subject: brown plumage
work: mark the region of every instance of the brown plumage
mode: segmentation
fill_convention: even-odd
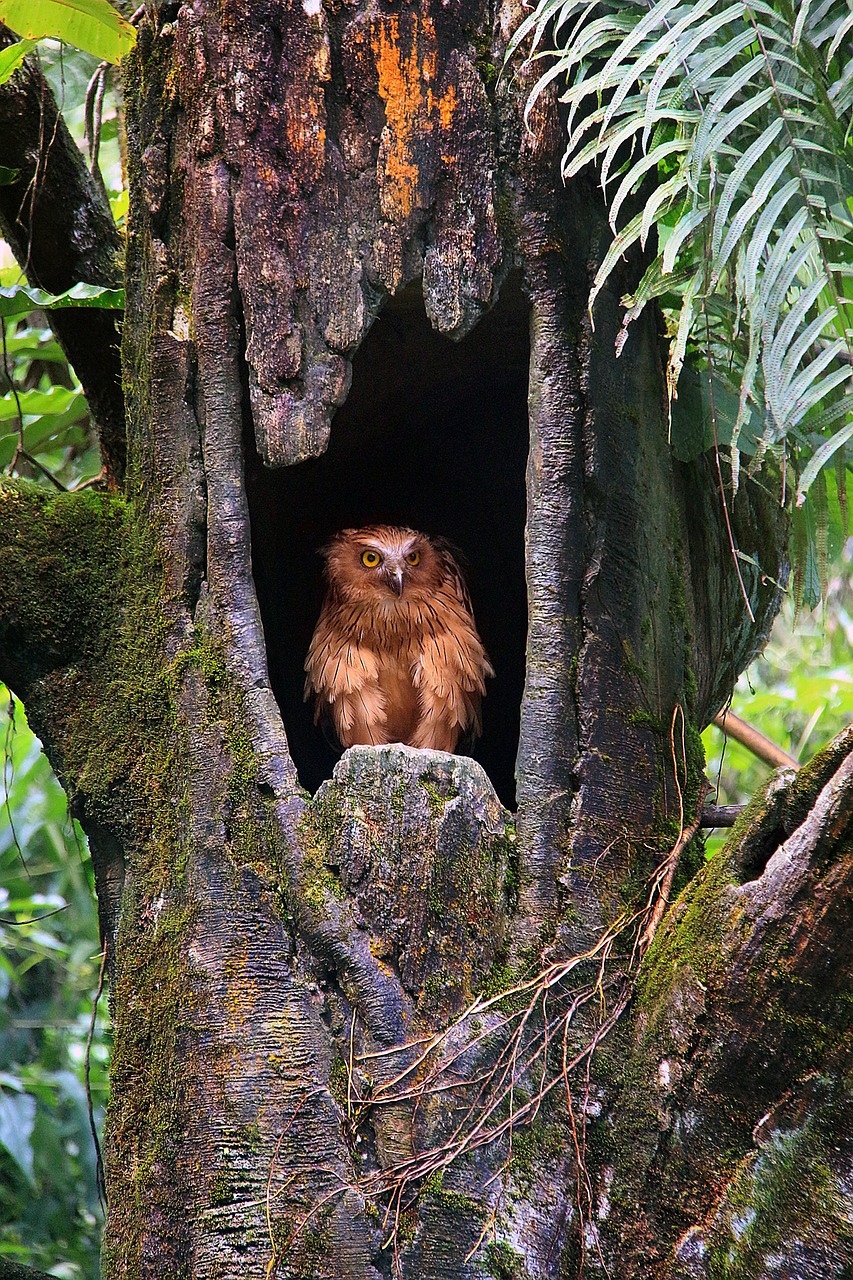
[[[328,709],[341,745],[399,743],[453,752],[462,732],[480,733],[480,700],[485,691],[485,677],[494,673],[477,631],[464,578],[448,545],[411,529],[378,525],[339,533],[324,549],[327,592],[307,656],[305,696],[317,695],[315,721]]]

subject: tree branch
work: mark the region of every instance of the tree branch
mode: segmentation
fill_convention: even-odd
[[[842,1079],[851,1067],[848,946],[850,899],[853,884],[853,726],[795,776],[776,775],[753,803],[738,842],[713,859],[672,908],[650,949],[640,978],[635,1039],[627,1049],[632,1083],[619,1106],[623,1123],[655,1110],[658,1136],[648,1144],[643,1160],[620,1169],[616,1180],[626,1203],[647,1205],[624,1224],[625,1237],[654,1274],[653,1259],[664,1260],[677,1240],[705,1233],[709,1219],[708,1187],[722,1193],[742,1161],[756,1148],[756,1130],[784,1099],[797,1098],[814,1075]]]
[[[0,486],[0,680],[7,682],[25,701],[34,683],[46,674],[98,655],[119,596],[118,571],[123,547],[121,502],[98,493],[59,494],[25,482],[10,482]]]
[[[18,172],[14,182],[0,186],[0,228],[29,282],[51,292],[60,293],[79,281],[116,288],[122,282],[118,256],[122,245],[107,200],[87,168],[86,163],[63,121],[48,83],[30,58],[0,89],[0,165]],[[93,308],[68,307],[51,312],[51,326],[79,378],[98,429],[105,470],[114,484],[123,479],[126,455],[124,405],[121,379],[118,323],[115,312]],[[16,38],[0,25],[0,49]]]
[[[741,744],[757,757],[774,768],[782,767],[800,769],[800,763],[791,755],[754,727],[730,710],[723,710],[714,716],[713,723],[725,734]]]
[[[36,1269],[13,1262],[0,1256],[0,1280],[53,1280],[48,1274]]]

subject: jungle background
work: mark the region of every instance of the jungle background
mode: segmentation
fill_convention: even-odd
[[[0,798],[0,1258],[29,1265],[66,1280],[96,1280],[102,1219],[98,1190],[97,1152],[91,1129],[100,1125],[106,1099],[110,1038],[105,994],[92,1015],[100,976],[100,949],[91,865],[83,832],[69,815],[65,797],[27,724],[24,706],[0,688],[0,736],[3,742],[3,783]],[[765,650],[740,679],[731,707],[804,763],[853,718],[853,544],[831,485],[824,598],[817,608],[796,610],[788,599]],[[101,463],[82,390],[50,329],[48,312],[4,315],[0,410],[0,467],[45,485],[74,489],[94,483]],[[128,207],[115,88],[94,82],[98,59],[44,40],[37,54],[73,134],[104,182],[119,227]],[[708,777],[718,785],[717,804],[744,803],[770,770],[713,727],[704,733]],[[7,289],[26,282],[8,252],[1,259],[0,286]],[[93,145],[92,84],[100,113],[97,145]],[[706,838],[707,857],[725,839],[718,831]]]

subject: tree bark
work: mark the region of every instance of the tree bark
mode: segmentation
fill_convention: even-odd
[[[19,1265],[6,1259],[0,1258],[0,1280],[49,1280],[48,1276],[44,1273],[29,1267]]]
[[[700,732],[762,641],[777,606],[787,521],[771,489],[747,481],[729,504],[755,621],[745,612],[711,465],[673,463],[667,443],[658,339],[652,319],[639,323],[617,361],[618,297],[604,296],[590,325],[589,286],[609,237],[592,188],[559,183],[560,119],[547,103],[523,129],[525,75],[495,77],[517,13],[473,4],[392,9],[199,5],[149,11],[127,73],[132,192],[123,369],[130,394],[125,498],[3,490],[0,653],[93,842],[116,1033],[106,1151],[105,1277],[493,1277],[840,1275],[849,1270],[849,957],[851,735],[795,776],[782,773],[736,828],[726,854],[705,865],[695,843],[673,864],[704,804]],[[517,813],[507,812],[475,760],[399,747],[351,749],[311,798],[289,744],[300,692],[271,683],[267,657],[284,647],[273,622],[299,607],[299,529],[328,495],[335,519],[371,479],[443,511],[440,492],[420,494],[394,453],[392,397],[428,402],[434,427],[399,454],[429,476],[448,404],[460,387],[490,306],[510,365],[518,363],[519,313],[530,317],[526,544],[527,638],[517,766]],[[487,449],[468,512],[473,554],[490,549],[511,570],[499,520],[481,535],[494,475]],[[420,339],[411,299],[419,296],[435,329],[461,342],[443,364]],[[516,430],[497,410],[490,426],[497,445]],[[805,1170],[806,1197],[793,1194],[792,1160]],[[464,420],[451,450],[468,468]],[[339,432],[350,441],[337,472],[331,461]]]

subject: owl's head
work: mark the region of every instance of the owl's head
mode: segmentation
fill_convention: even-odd
[[[444,565],[441,551],[428,537],[410,528],[377,525],[341,531],[323,550],[329,586],[341,597],[350,600],[368,600],[387,607],[418,597],[435,589],[443,575]]]

